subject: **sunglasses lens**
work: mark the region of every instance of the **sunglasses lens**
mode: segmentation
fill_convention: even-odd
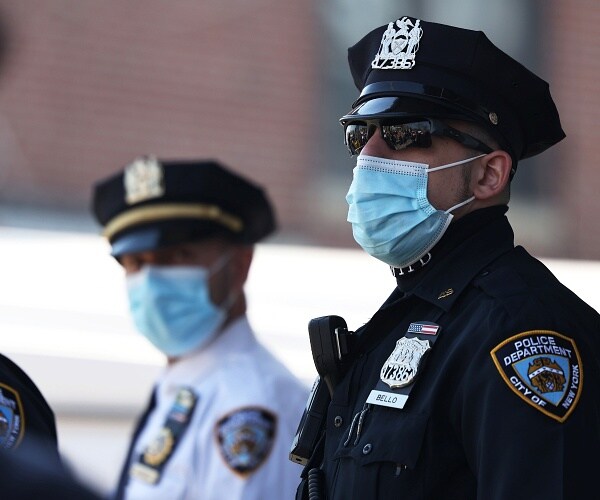
[[[370,137],[368,131],[368,126],[365,124],[348,124],[345,129],[345,138],[346,144],[349,150],[351,155],[355,155],[359,154],[361,150],[367,142]]]
[[[426,120],[403,123],[380,124],[374,120],[366,123],[352,123],[345,126],[345,142],[351,155],[355,155],[359,154],[375,131],[378,126],[381,131],[382,137],[389,147],[394,150],[400,150],[410,147],[417,147],[426,148],[431,146],[431,141],[432,129],[431,122]]]
[[[381,128],[383,138],[390,148],[397,150],[401,150],[413,146],[426,148],[431,146],[431,126],[429,121],[410,122],[412,123],[382,125]]]

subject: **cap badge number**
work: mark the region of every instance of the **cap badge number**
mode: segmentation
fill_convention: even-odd
[[[428,340],[421,340],[417,338],[411,338],[403,337],[396,342],[395,348],[382,367],[380,374],[381,380],[393,389],[403,387],[409,385],[416,377],[421,359],[426,352],[432,347]]]
[[[154,156],[137,158],[131,164],[126,167],[124,174],[124,184],[126,195],[126,202],[131,205],[148,199],[160,197],[164,194],[164,184],[162,167]]]
[[[416,20],[414,24],[409,18],[404,17],[394,22],[390,22],[386,30],[383,34],[379,50],[371,64],[373,69],[411,69],[415,64],[415,57],[423,31],[420,25],[420,20]]]

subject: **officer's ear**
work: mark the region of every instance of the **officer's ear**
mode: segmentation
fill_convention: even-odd
[[[247,279],[253,256],[254,249],[254,245],[236,245],[232,258],[232,265],[235,277],[234,280],[237,286],[242,287]]]
[[[476,160],[472,168],[471,175],[472,192],[476,199],[481,200],[489,200],[504,193],[507,186],[510,180],[510,173],[512,166],[512,159],[506,151],[500,150],[496,150]]]

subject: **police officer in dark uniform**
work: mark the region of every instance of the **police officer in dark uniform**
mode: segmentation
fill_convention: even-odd
[[[58,449],[57,436],[54,414],[44,397],[30,377],[17,365],[4,355],[0,355],[0,498],[10,500],[48,499],[92,500],[101,498],[99,494],[79,480],[63,461]]]
[[[519,160],[541,153],[565,137],[547,83],[497,48],[480,32],[403,17],[370,32],[349,50],[349,66],[360,96],[342,120],[348,150],[358,157],[347,199],[354,238],[366,252],[391,266],[398,286],[369,322],[353,333],[354,344],[329,402],[324,421],[324,433],[304,471],[297,498],[358,499],[568,499],[597,497],[596,474],[600,467],[600,315],[557,280],[545,266],[513,242],[513,232],[507,218],[510,185]]]

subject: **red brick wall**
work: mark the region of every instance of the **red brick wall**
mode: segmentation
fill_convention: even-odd
[[[138,154],[153,153],[160,157],[215,157],[268,186],[283,225],[291,231],[302,226],[302,196],[310,167],[307,148],[316,132],[311,126],[316,79],[314,21],[310,2],[282,2],[274,0],[187,1],[145,0],[92,1],[70,0],[2,0],[0,10],[9,22],[9,57],[0,75],[0,194],[2,200],[54,204],[87,210],[91,183],[117,169]]]
[[[600,111],[600,3],[596,0],[580,0],[573,2],[554,0],[548,4],[546,35],[544,42],[548,48],[547,61],[553,69],[551,76],[553,94],[561,113],[562,125],[568,137],[559,144],[560,164],[551,169],[550,175],[560,175],[559,196],[567,212],[566,238],[567,244],[565,251],[569,257],[600,259],[600,130],[598,126]]]
[[[87,212],[91,185],[97,179],[112,172],[139,154],[154,153],[160,157],[216,157],[267,186],[278,212],[282,234],[329,245],[354,245],[343,213],[333,221],[323,215],[327,190],[313,187],[316,169],[328,168],[320,163],[315,138],[320,132],[316,124],[322,117],[318,107],[322,72],[319,63],[320,24],[312,1],[240,0],[221,1],[165,0],[0,0],[0,15],[8,24],[8,55],[0,69],[0,203],[15,202],[64,207],[81,213]],[[595,0],[544,0],[541,10],[545,74],[560,112],[567,139],[539,157],[542,164],[549,162],[547,185],[554,186],[548,200],[564,214],[559,237],[549,236],[550,246],[528,249],[539,255],[600,259],[600,196],[599,136],[598,131],[600,60],[598,38],[600,3]]]

